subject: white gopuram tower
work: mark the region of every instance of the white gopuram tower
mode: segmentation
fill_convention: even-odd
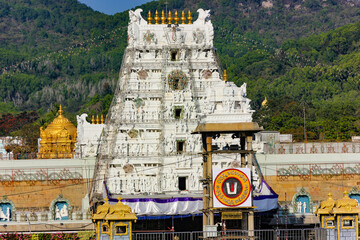
[[[198,19],[193,22],[189,12],[185,19],[185,14],[169,13],[166,19],[163,13],[155,15],[154,20],[149,16],[146,22],[141,15],[142,10],[129,11],[130,19],[128,30],[128,44],[123,57],[117,89],[107,117],[99,145],[91,197],[92,205],[106,193],[115,198],[120,194],[125,200],[131,198],[177,198],[185,197],[199,198],[199,206],[191,207],[187,210],[174,208],[170,211],[158,209],[148,212],[135,206],[131,206],[138,215],[145,214],[176,214],[200,212],[203,186],[199,180],[202,178],[202,144],[200,135],[190,133],[201,123],[206,122],[220,123],[241,122],[251,122],[253,112],[250,108],[250,101],[246,96],[246,84],[240,87],[223,79],[223,74],[213,46],[213,26],[210,20],[210,10],[198,9]],[[224,158],[213,161],[214,166],[228,167],[235,159]],[[224,141],[224,147],[232,143]]]

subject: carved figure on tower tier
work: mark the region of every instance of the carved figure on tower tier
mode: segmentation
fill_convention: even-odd
[[[253,112],[250,108],[250,101],[246,96],[246,84],[239,87],[227,79],[219,65],[213,43],[214,32],[209,10],[198,9],[198,19],[192,23],[191,13],[182,13],[181,21],[170,18],[160,18],[161,11],[157,13],[156,23],[152,12],[145,20],[140,9],[129,11],[130,19],[128,30],[128,45],[125,51],[118,81],[121,88],[117,89],[109,112],[111,116],[106,121],[97,154],[97,168],[94,179],[105,179],[111,195],[117,195],[121,193],[123,197],[130,194],[141,195],[165,194],[170,196],[180,191],[191,194],[202,194],[200,180],[202,176],[202,148],[201,135],[191,135],[200,122],[222,123],[237,122],[251,122]],[[103,181],[95,181],[92,190],[92,196],[104,193]],[[134,168],[132,174],[121,171],[115,174],[115,170],[126,164],[131,164]],[[131,87],[134,82],[141,85],[139,89]],[[127,137],[120,136],[125,133],[129,133]]]

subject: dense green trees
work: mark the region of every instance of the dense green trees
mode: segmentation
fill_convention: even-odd
[[[296,139],[303,139],[304,112],[306,117],[307,139],[348,139],[354,134],[359,134],[360,94],[359,66],[360,60],[360,22],[356,22],[360,11],[360,4],[356,1],[350,3],[346,0],[330,1],[307,0],[273,1],[265,8],[261,1],[249,0],[240,2],[235,0],[220,1],[200,0],[183,1],[167,0],[167,7],[164,0],[150,2],[139,7],[144,9],[144,19],[147,12],[164,9],[191,10],[195,20],[198,14],[194,11],[200,7],[212,9],[212,19],[215,30],[214,43],[222,64],[228,71],[229,79],[239,85],[246,81],[248,85],[248,95],[256,112],[253,118],[267,129],[295,134]],[[74,114],[86,112],[90,115],[106,114],[111,102],[121,64],[121,59],[126,46],[128,15],[127,11],[110,16],[93,11],[75,0],[24,0],[10,1],[0,0],[0,18],[7,26],[0,25],[1,32],[0,37],[0,113],[36,110],[43,115],[56,104],[62,104],[70,114],[69,118],[74,119]],[[265,95],[269,101],[267,107],[260,107]]]

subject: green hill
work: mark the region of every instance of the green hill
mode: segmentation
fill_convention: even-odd
[[[358,69],[359,23],[360,5],[359,1],[343,0],[292,0],[272,1],[246,0],[242,1],[232,0],[175,0],[168,0],[167,9],[192,10],[196,18],[195,10],[199,8],[212,9],[212,19],[215,29],[215,44],[224,68],[228,68],[229,78],[237,84],[248,83],[248,95],[257,111],[254,117],[267,129],[293,133],[298,140],[303,136],[303,119],[305,110],[309,139],[333,138],[348,139],[353,134],[358,133],[360,124],[357,119],[360,111]],[[110,16],[94,11],[75,0],[18,0],[14,1],[0,0],[0,94],[0,113],[36,110],[42,115],[56,104],[62,104],[68,112],[75,114],[84,111],[93,114],[105,114],[110,104],[120,68],[122,55],[126,46],[128,13],[124,12]],[[145,12],[165,9],[164,0],[147,3],[141,6]],[[260,107],[265,95],[269,101],[266,107]]]

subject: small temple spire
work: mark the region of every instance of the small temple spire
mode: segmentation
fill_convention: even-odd
[[[168,18],[168,24],[172,24],[172,16],[171,11],[169,11],[168,16],[167,20]]]
[[[188,24],[192,24],[192,19],[194,18],[191,17],[191,13],[189,9],[188,14],[188,18],[187,16]]]
[[[179,24],[179,19],[177,9],[175,12],[174,22],[175,21],[174,23],[177,24]]]
[[[63,113],[62,106],[61,103],[58,111],[59,115],[62,115]]]
[[[148,24],[152,24],[152,19],[150,9],[148,13],[148,19],[147,17],[148,23]]]
[[[182,11],[182,14],[181,19],[182,23],[180,24],[185,24],[186,19],[184,11]]]
[[[166,19],[165,14],[163,9],[162,11],[161,22],[162,20],[161,24],[166,24]]]
[[[227,78],[227,74],[226,70],[224,70],[223,79],[226,83],[228,79]]]
[[[99,119],[99,115],[97,115],[96,120],[96,124],[99,124],[100,123]]]
[[[92,124],[95,124],[95,119],[93,114],[92,119]]]
[[[268,101],[266,95],[265,98],[261,104],[263,106],[267,105]]]
[[[101,124],[104,124],[104,118],[102,114],[101,117]]]
[[[155,24],[159,24],[159,19],[160,19],[158,15],[158,11],[156,9],[154,20],[155,20]]]

